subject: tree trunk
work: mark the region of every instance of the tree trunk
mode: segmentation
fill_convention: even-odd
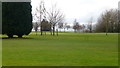
[[[41,22],[40,29],[41,35],[43,35],[42,27],[42,23]]]
[[[37,36],[37,32],[36,30],[36,34]]]
[[[55,26],[53,26],[53,37],[55,34]]]
[[[43,35],[42,28],[41,30],[41,35]]]

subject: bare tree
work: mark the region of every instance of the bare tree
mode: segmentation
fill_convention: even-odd
[[[88,24],[87,27],[90,32],[91,33],[92,33],[92,29],[93,17],[91,17],[89,21],[88,20]]]
[[[42,34],[42,27],[41,23],[43,19],[46,19],[46,13],[45,4],[43,0],[41,0],[39,5],[36,9],[36,11],[34,15],[34,16],[37,20],[38,21],[40,22],[40,26],[41,36]]]
[[[76,19],[75,18],[73,26],[74,32],[78,32],[80,30],[80,26]]]
[[[110,14],[110,12],[106,11],[106,13],[104,17],[103,18],[104,22],[105,20],[106,30],[106,36],[108,32],[108,28],[109,24],[107,23],[112,22],[110,20],[112,19],[108,17],[112,16]]]
[[[118,26],[118,18],[117,20],[118,16],[118,10],[116,9],[109,9],[111,10],[106,10],[100,17],[99,19],[98,17],[98,22],[96,26],[96,31],[101,32],[106,32],[106,36],[108,32],[118,32],[119,27]]]
[[[48,13],[48,19],[51,24],[53,32],[53,35],[55,35],[55,27],[57,23],[60,23],[64,21],[64,15],[60,10],[56,8],[56,5],[52,6],[53,7],[49,10],[51,11],[46,12]]]

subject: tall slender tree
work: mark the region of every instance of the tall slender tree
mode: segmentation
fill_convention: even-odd
[[[42,25],[41,24],[43,23],[41,23],[43,19],[46,19],[46,13],[45,2],[42,0],[41,0],[39,5],[36,9],[36,13],[35,11],[34,16],[36,18],[39,23],[40,21],[40,30],[41,36],[43,34],[42,29]]]
[[[53,35],[55,35],[55,27],[57,23],[60,23],[64,21],[64,14],[58,9],[57,8],[55,4],[53,7],[52,5],[52,9],[51,7],[50,11],[46,12],[48,13],[48,18],[47,18],[51,24],[53,32]]]
[[[93,17],[91,17],[88,22],[88,25],[87,26],[90,33],[92,33],[92,29]]]

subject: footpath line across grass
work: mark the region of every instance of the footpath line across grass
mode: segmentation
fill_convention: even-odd
[[[105,34],[106,33],[59,33],[59,36],[52,36],[49,34],[41,36],[39,35],[36,36],[34,32],[33,32],[28,36],[24,36],[26,37],[30,37],[30,39],[3,39],[2,41],[3,45],[3,66],[117,66],[118,64],[118,34],[116,33],[109,33],[107,37]],[[5,35],[4,36],[5,38]]]

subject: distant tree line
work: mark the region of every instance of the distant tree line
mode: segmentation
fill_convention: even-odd
[[[38,27],[40,27],[40,31],[42,36],[42,31],[51,31],[51,35],[55,35],[55,30],[57,25],[57,28],[59,28],[61,32],[61,28],[62,30],[63,28],[65,33],[65,29],[69,29],[70,28],[74,29],[74,32],[91,32],[89,33],[96,32],[103,32],[107,34],[108,32],[110,33],[114,32],[118,32],[120,28],[119,26],[118,28],[118,11],[117,9],[113,9],[107,10],[101,14],[99,18],[98,17],[96,25],[93,25],[93,17],[90,17],[89,22],[88,20],[88,24],[82,24],[82,25],[78,22],[77,22],[76,18],[73,22],[73,26],[71,26],[66,23],[65,24],[64,18],[65,20],[64,15],[56,6],[57,5],[52,6],[49,11],[47,10],[46,9],[43,1],[41,1],[40,5],[37,9],[36,7],[36,14],[35,12],[34,17],[36,17],[39,23],[34,23],[34,26],[33,26],[36,32],[38,31]],[[45,19],[47,23],[44,23],[44,26],[42,22],[44,21]],[[44,29],[46,30],[43,30]],[[50,30],[47,30],[48,29]]]
[[[78,31],[83,30],[83,32],[90,32],[88,33],[97,32],[106,33],[107,36],[107,33],[116,33],[120,32],[120,26],[119,28],[120,25],[119,24],[120,20],[119,22],[120,18],[119,15],[120,17],[120,11],[119,13],[117,9],[110,9],[108,10],[107,10],[101,14],[99,18],[98,17],[97,22],[94,26],[93,23],[93,18],[92,16],[88,22],[88,24],[86,24],[80,25],[79,22],[76,21],[76,19],[74,20],[73,25],[74,32],[80,32]]]

